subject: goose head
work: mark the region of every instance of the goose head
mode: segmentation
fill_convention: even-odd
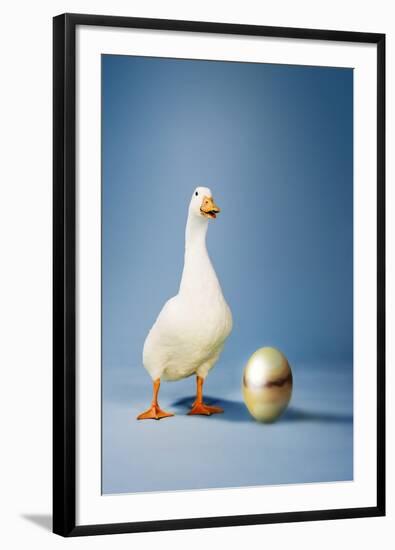
[[[215,219],[217,215],[220,211],[220,208],[215,203],[210,189],[206,187],[197,187],[194,191],[190,203],[189,210],[190,214],[200,217]]]

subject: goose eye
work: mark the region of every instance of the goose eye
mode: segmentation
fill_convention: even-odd
[[[195,195],[198,196],[198,192],[196,190]]]

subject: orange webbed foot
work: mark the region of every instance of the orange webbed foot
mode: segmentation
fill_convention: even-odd
[[[174,416],[174,414],[163,410],[158,406],[160,405],[152,405],[149,409],[137,416],[138,421],[139,420],[146,419],[152,419],[159,420],[163,418],[170,417]]]
[[[212,406],[204,404],[206,403],[201,402],[199,403],[195,402],[192,406],[191,410],[189,411],[188,415],[204,415],[209,416],[213,414],[217,414],[225,412],[224,411],[221,407],[217,406]]]

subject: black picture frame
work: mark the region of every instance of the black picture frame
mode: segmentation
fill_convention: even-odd
[[[63,14],[53,18],[53,532],[63,536],[74,536],[229,526],[352,518],[385,515],[385,38],[384,34],[245,25],[204,22],[77,14]],[[76,29],[77,25],[85,25],[227,34],[236,35],[306,39],[377,44],[377,282],[377,341],[378,345],[377,362],[377,505],[372,507],[229,516],[89,525],[76,525],[76,310],[76,91]]]

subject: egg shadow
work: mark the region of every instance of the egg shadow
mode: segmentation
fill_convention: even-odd
[[[318,422],[322,423],[345,424],[353,424],[353,415],[351,414],[332,413],[324,412],[318,412],[310,411],[298,408],[290,407],[284,412],[283,417],[281,417],[283,421],[290,422]]]
[[[307,410],[290,406],[280,418],[278,422],[284,423],[313,422],[336,424],[353,424],[353,414],[348,414],[332,413]],[[255,422],[243,402],[211,396],[205,396],[205,402],[209,405],[216,405],[224,408],[224,413],[215,415],[216,420],[228,422]],[[195,396],[190,396],[178,399],[170,405],[179,410],[179,412],[185,414],[195,400]]]

